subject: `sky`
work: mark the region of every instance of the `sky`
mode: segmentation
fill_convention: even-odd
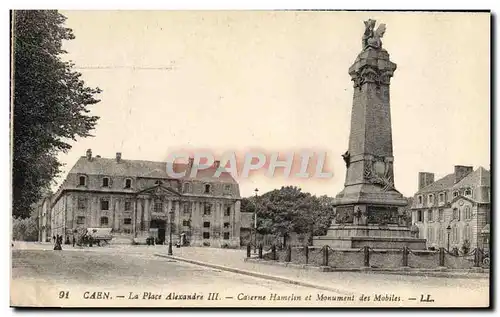
[[[363,20],[371,18],[388,25],[382,43],[397,67],[391,82],[391,106],[395,184],[397,189],[406,196],[412,196],[417,189],[418,171],[435,172],[436,179],[453,172],[453,165],[490,166],[490,17],[487,13],[332,12],[245,11],[60,11],[68,18],[65,25],[73,29],[76,39],[65,43],[68,54],[63,58],[73,60],[87,85],[102,88],[101,102],[90,107],[91,113],[101,117],[91,138],[79,139],[68,153],[61,153],[60,160],[66,164],[55,188],[89,147],[95,155],[112,158],[120,151],[123,159],[165,161],[169,153],[181,149],[204,149],[218,155],[230,150],[243,153],[256,148],[268,153],[310,150],[327,153],[326,168],[334,177],[327,179],[268,178],[261,173],[239,180],[242,197],[252,195],[257,187],[261,193],[286,185],[294,185],[314,194],[334,196],[342,190],[345,178],[345,165],[341,157],[348,145],[353,89],[348,70],[361,50],[361,37],[364,30]]]

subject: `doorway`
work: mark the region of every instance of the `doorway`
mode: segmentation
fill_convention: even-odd
[[[150,228],[154,228],[157,229],[158,235],[156,238],[158,239],[156,243],[161,244],[162,244],[165,242],[166,230],[166,222],[165,220],[155,219],[153,220],[152,220],[150,224]]]

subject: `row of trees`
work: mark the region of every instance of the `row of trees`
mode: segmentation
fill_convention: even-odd
[[[90,136],[89,132],[95,127],[98,117],[90,115],[88,107],[99,102],[94,96],[100,92],[99,88],[91,88],[86,86],[79,73],[74,70],[74,64],[61,58],[66,52],[62,47],[64,41],[75,39],[72,30],[64,26],[66,18],[56,10],[29,10],[27,11],[14,11],[12,16],[13,28],[12,44],[14,62],[12,66],[13,76],[13,126],[13,216],[24,218],[29,217],[35,203],[39,201],[44,191],[50,187],[53,180],[59,173],[62,165],[57,158],[58,153],[67,151],[72,148],[68,142],[77,138]]]
[[[15,241],[38,241],[38,222],[36,217],[33,214],[31,217],[25,218],[18,217],[14,217],[12,223],[12,239]]]
[[[257,206],[257,233],[264,235],[275,235],[283,238],[285,246],[290,233],[293,232],[300,234],[324,235],[331,223],[333,215],[333,198],[324,195],[319,197],[306,192],[302,192],[300,188],[293,186],[287,186],[266,193],[257,197],[242,198],[241,211],[253,213]]]

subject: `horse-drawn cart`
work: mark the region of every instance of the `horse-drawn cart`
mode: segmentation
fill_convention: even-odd
[[[87,228],[81,236],[79,240],[79,244],[83,246],[87,245],[90,246],[96,245],[99,246],[103,246],[107,245],[111,241],[113,237],[112,238],[111,232],[112,228]]]

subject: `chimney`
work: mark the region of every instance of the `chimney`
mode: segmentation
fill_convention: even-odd
[[[121,158],[122,153],[121,152],[117,152],[116,155],[116,160],[119,164],[121,160]]]
[[[189,160],[188,165],[189,169],[191,169],[193,165],[194,159],[193,157],[189,157]]]
[[[460,181],[470,173],[473,171],[473,167],[472,166],[468,166],[456,165],[454,167],[455,183],[457,183]]]
[[[90,149],[89,148],[86,152],[86,156],[89,161],[92,160],[92,150]]]
[[[220,164],[220,160],[215,160],[214,162],[214,166],[217,170],[219,168]]]
[[[434,173],[424,172],[419,172],[418,177],[418,190],[420,190],[434,182]]]

